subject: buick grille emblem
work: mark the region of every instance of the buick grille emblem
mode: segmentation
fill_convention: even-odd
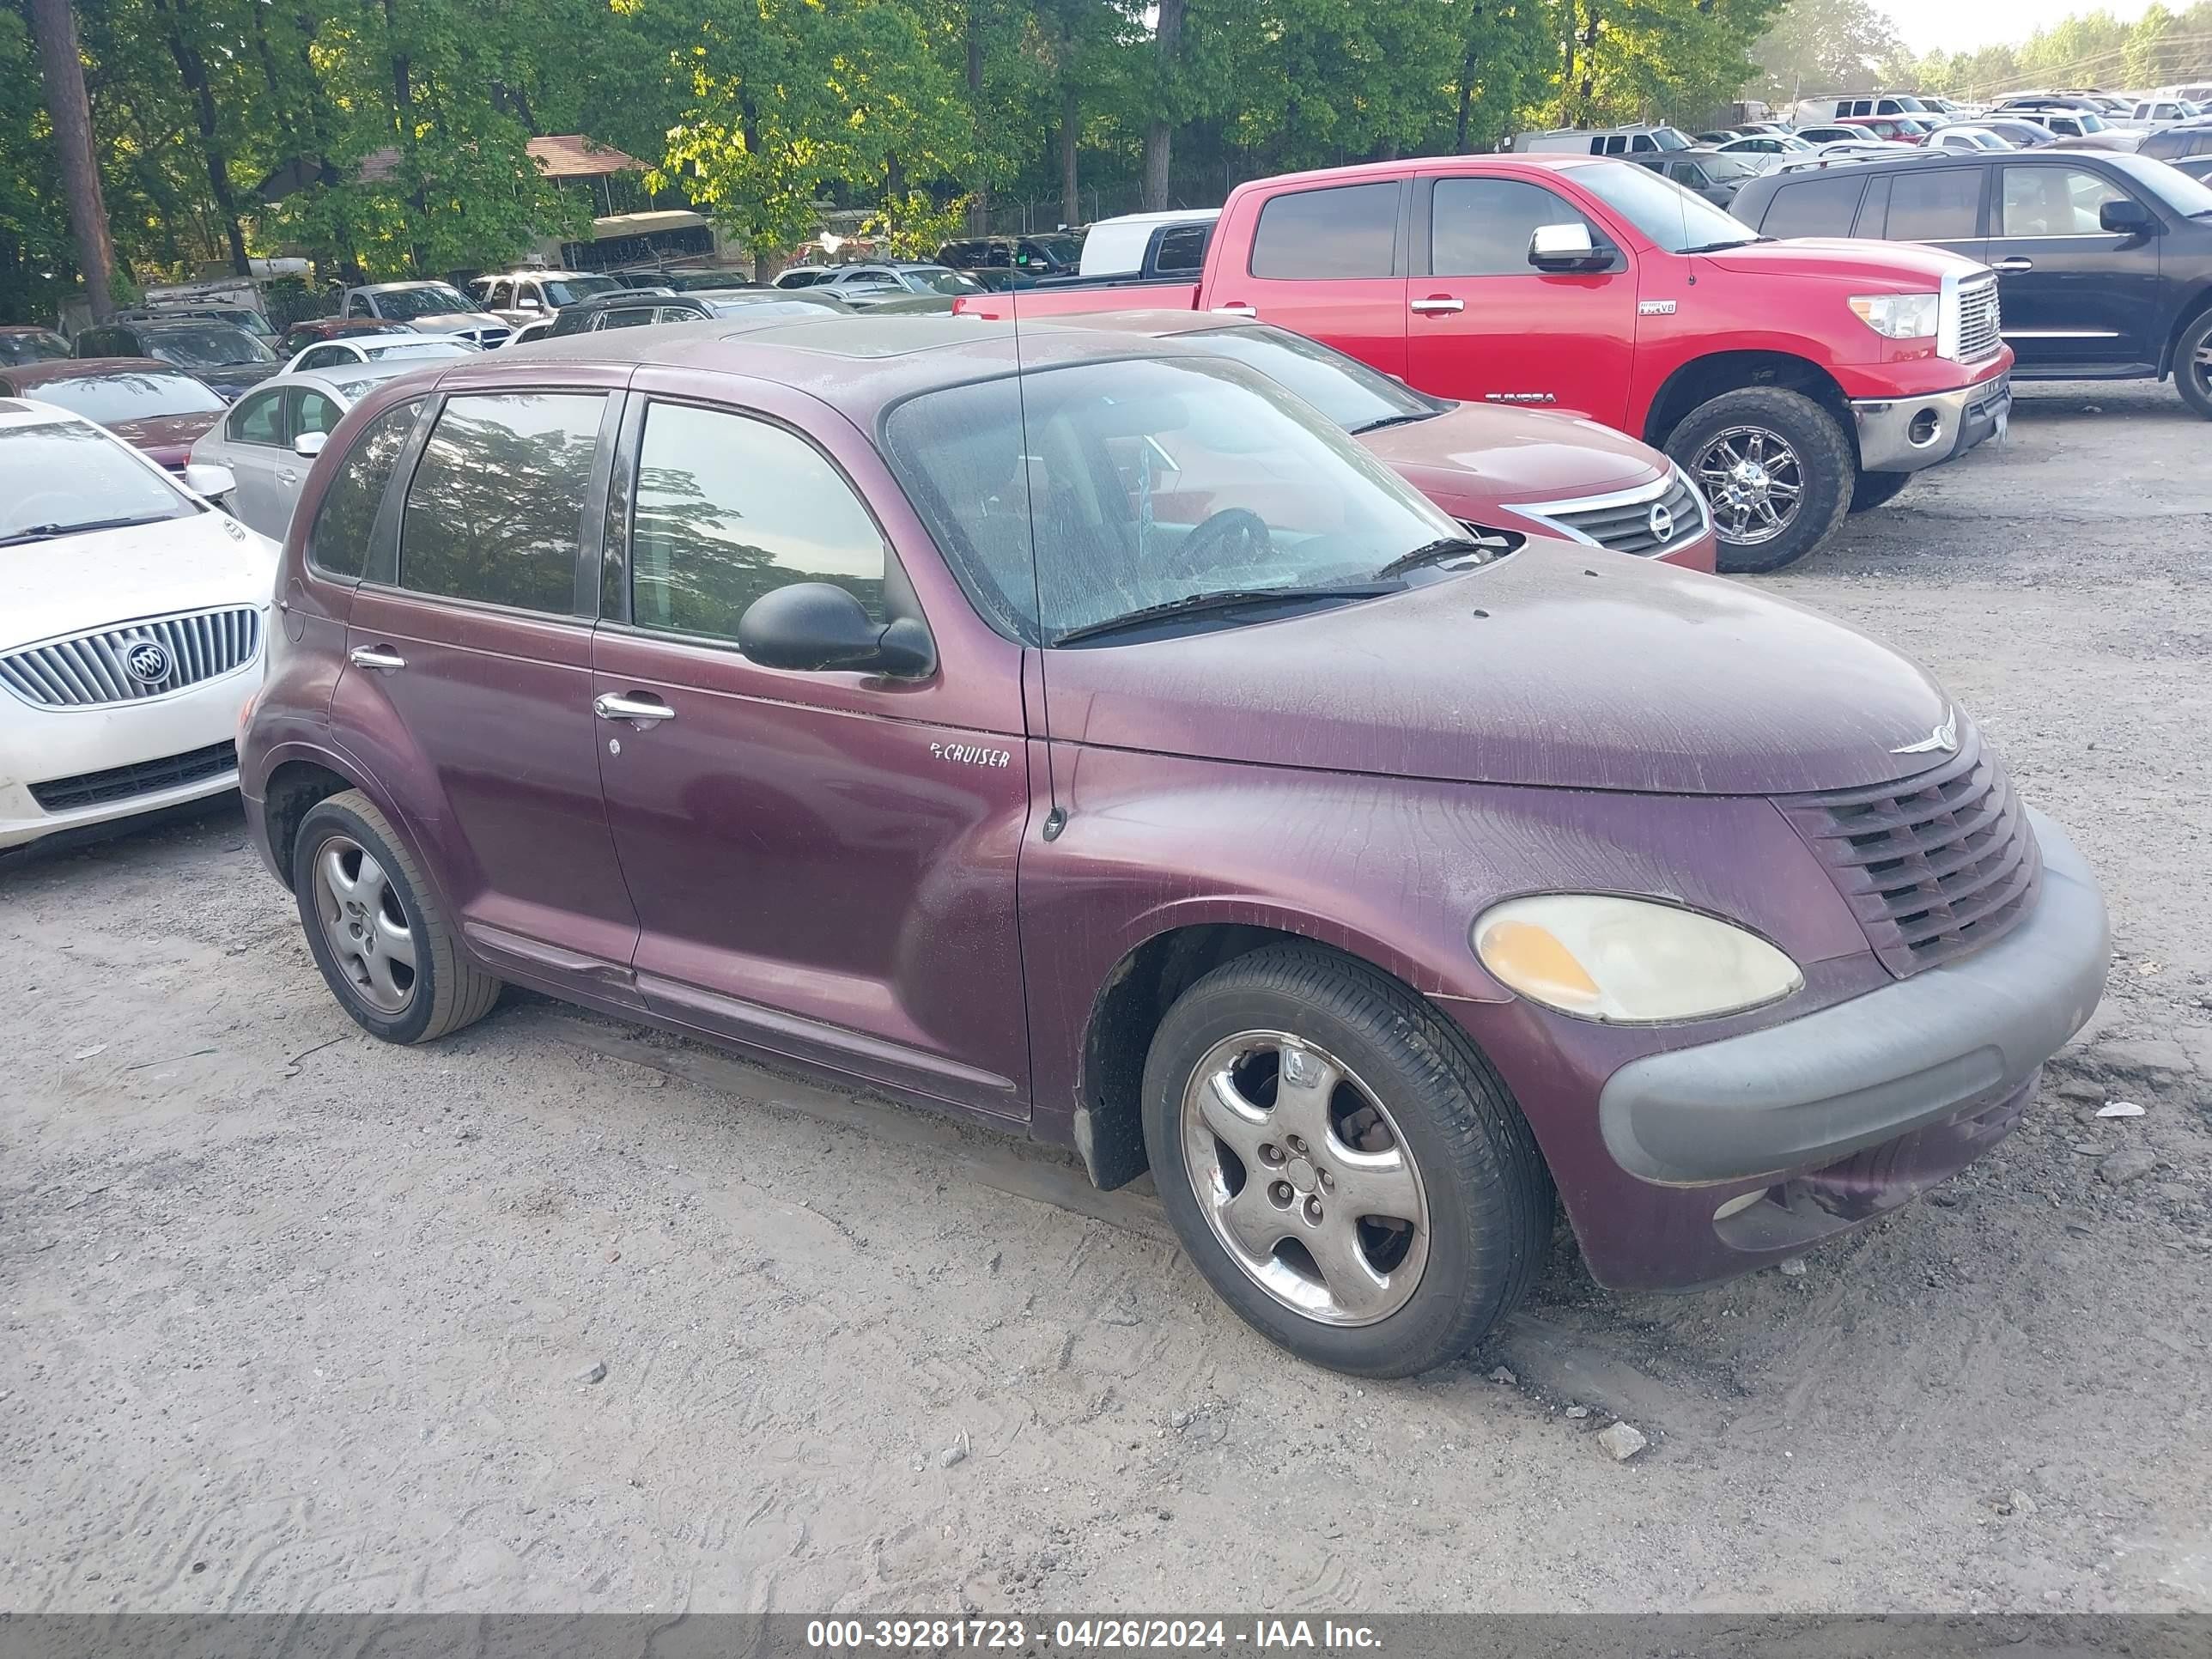
[[[1948,714],[1944,723],[1934,729],[1929,737],[1917,742],[1893,749],[1890,753],[1901,756],[1940,752],[1948,754],[1958,750],[1957,716],[1954,708]]]
[[[173,667],[171,656],[163,646],[153,641],[142,641],[131,647],[125,658],[126,669],[133,679],[149,688],[161,685],[170,678]]]
[[[1661,544],[1669,542],[1675,532],[1674,518],[1670,509],[1662,501],[1652,506],[1648,515],[1648,526],[1651,534]]]

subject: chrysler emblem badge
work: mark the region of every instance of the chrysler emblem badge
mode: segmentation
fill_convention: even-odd
[[[1650,533],[1661,544],[1669,543],[1675,531],[1674,514],[1662,501],[1651,506],[1647,521]]]
[[[172,658],[164,646],[152,641],[141,641],[132,645],[125,654],[125,665],[133,679],[146,687],[156,687],[167,681],[172,673]]]
[[[1934,729],[1929,737],[1917,742],[1893,749],[1890,753],[1901,756],[1940,752],[1947,754],[1954,753],[1958,750],[1957,716],[1954,708],[1948,714],[1944,723]]]

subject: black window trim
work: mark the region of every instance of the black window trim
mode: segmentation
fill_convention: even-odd
[[[342,471],[367,438],[370,428],[397,410],[412,406],[416,421],[394,458],[392,469],[372,519],[368,547],[359,574],[334,571],[316,559],[316,532],[329,499],[331,484],[325,484],[302,543],[304,566],[323,580],[354,588],[373,581],[388,543],[396,543],[397,525],[392,484],[404,467],[411,477],[412,459],[426,431],[422,413],[434,399],[426,395],[397,401],[378,412],[356,436],[339,460],[337,471]],[[331,483],[337,480],[334,471]]]
[[[629,556],[633,539],[636,485],[647,414],[651,404],[661,404],[755,421],[787,434],[814,452],[844,484],[875,528],[884,552],[883,602],[886,621],[915,620],[928,629],[930,623],[894,540],[873,502],[848,471],[813,434],[786,418],[755,406],[696,395],[632,388],[617,439],[617,455],[600,518],[601,542],[610,551],[599,568],[594,584],[599,625],[641,640],[671,642],[715,651],[751,663],[733,639],[640,624],[635,621]]]
[[[1407,277],[1408,200],[1413,179],[1402,176],[1395,179],[1361,179],[1273,191],[1261,202],[1253,218],[1253,231],[1247,243],[1247,261],[1244,274],[1249,280],[1263,282],[1384,281]],[[1371,188],[1379,185],[1394,185],[1397,191],[1395,228],[1392,240],[1392,270],[1382,276],[1349,277],[1290,277],[1261,276],[1253,270],[1253,262],[1259,249],[1261,228],[1267,209],[1275,203],[1296,196],[1320,194],[1333,191]]]
[[[1406,236],[1411,244],[1407,269],[1408,278],[1435,278],[1445,282],[1477,282],[1489,279],[1480,276],[1436,276],[1433,260],[1433,192],[1437,182],[1455,179],[1502,179],[1548,191],[1591,228],[1595,246],[1608,254],[1608,264],[1601,269],[1577,275],[1616,274],[1626,268],[1626,258],[1620,234],[1606,217],[1542,179],[1518,173],[1442,167],[1414,177],[1408,210],[1405,210]],[[1534,276],[1543,274],[1529,264],[1525,274]]]
[[[491,383],[437,390],[421,399],[428,418],[420,417],[395,463],[373,532],[370,562],[359,584],[403,598],[540,622],[592,626],[597,617],[599,582],[599,571],[612,450],[629,395],[623,386],[601,385]],[[602,420],[596,434],[593,465],[579,514],[579,547],[574,567],[570,610],[562,613],[410,588],[399,580],[399,543],[405,505],[430,437],[452,402],[473,398],[532,395],[603,398]]]

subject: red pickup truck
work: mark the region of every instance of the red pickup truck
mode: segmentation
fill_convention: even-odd
[[[1726,570],[1774,570],[1820,546],[1849,512],[1887,501],[1911,476],[2002,432],[2009,412],[2012,352],[2000,337],[1996,276],[1972,260],[1926,247],[1859,241],[1773,240],[1644,168],[1617,158],[1520,155],[1422,158],[1277,177],[1238,186],[1224,206],[1199,283],[1053,286],[963,298],[960,311],[1002,318],[1181,306],[1265,320],[1321,340],[1429,392],[1452,398],[1577,412],[1668,451],[1708,495]]]

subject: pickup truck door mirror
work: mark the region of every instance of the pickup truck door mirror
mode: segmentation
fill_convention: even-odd
[[[799,672],[860,671],[905,679],[927,678],[937,667],[933,642],[924,623],[905,617],[881,626],[870,618],[857,597],[831,582],[800,582],[777,588],[751,602],[738,621],[738,644],[747,659],[762,665]]]
[[[1588,225],[1578,222],[1571,223],[1536,226],[1532,234],[1528,256],[1529,264],[1540,270],[1555,271],[1596,270],[1609,262],[1610,253],[1601,252],[1593,243]]]
[[[2160,222],[2146,204],[2131,199],[2121,199],[2102,203],[2100,210],[2100,228],[2108,233],[2126,235],[2146,235],[2155,234]]]

